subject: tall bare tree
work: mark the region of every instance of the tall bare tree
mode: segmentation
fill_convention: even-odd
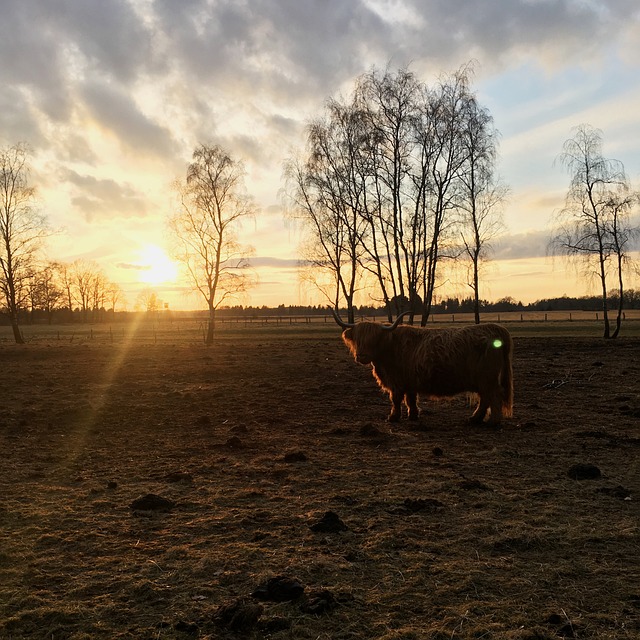
[[[252,284],[248,259],[252,251],[250,247],[241,245],[237,238],[241,222],[255,213],[253,201],[246,193],[244,187],[244,172],[241,163],[232,159],[228,152],[219,146],[198,145],[193,153],[192,163],[188,165],[186,179],[177,183],[176,188],[180,196],[181,207],[169,220],[169,226],[177,242],[176,257],[185,267],[195,291],[199,292],[207,304],[209,318],[205,341],[208,345],[213,343],[215,326],[216,311],[226,300],[243,292]]]
[[[406,310],[401,305],[408,299],[411,312],[417,309],[417,302],[420,256],[416,235],[419,226],[410,194],[411,167],[417,117],[417,108],[421,87],[414,74],[406,69],[400,69],[396,73],[373,70],[360,78],[356,86],[356,94],[368,116],[369,135],[366,139],[369,145],[370,168],[368,217],[372,242],[367,245],[370,258],[377,267],[376,271],[389,315]],[[395,302],[395,308],[391,309],[390,300]]]
[[[616,331],[611,333],[608,309],[608,278],[613,270],[619,286],[619,290],[623,295],[623,262],[628,241],[635,231],[629,224],[629,213],[636,197],[632,192],[622,162],[605,158],[602,151],[602,132],[587,124],[582,124],[573,130],[573,137],[565,141],[559,161],[571,176],[564,207],[558,215],[558,226],[551,240],[551,245],[554,251],[569,258],[582,260],[587,273],[595,275],[600,284],[605,338],[618,337],[622,307],[620,307]],[[611,266],[612,256],[615,262]]]
[[[464,67],[430,89],[405,68],[395,72],[374,70],[358,78],[350,100],[328,100],[324,116],[308,126],[308,154],[304,162],[290,162],[287,177],[295,184],[295,206],[311,231],[312,265],[334,275],[336,301],[344,298],[352,321],[354,296],[361,277],[376,281],[376,296],[386,304],[389,317],[407,309],[422,313],[422,323],[426,323],[440,275],[439,267],[444,257],[455,257],[454,234],[458,210],[464,205],[475,213],[476,267],[489,233],[489,215],[499,191],[491,191],[496,143],[488,112],[480,107],[470,88],[470,67]]]
[[[8,316],[16,343],[20,344],[24,342],[19,325],[19,312],[28,293],[27,281],[35,270],[37,257],[47,232],[46,220],[35,207],[35,190],[29,183],[29,169],[27,163],[29,151],[25,144],[18,144],[10,147],[0,148],[0,291],[5,312]]]
[[[445,256],[454,257],[456,253],[444,254],[445,241],[450,239],[454,224],[453,214],[459,206],[460,179],[468,157],[463,138],[467,116],[466,110],[470,97],[470,71],[466,66],[452,75],[443,77],[435,87],[427,92],[423,116],[429,125],[423,124],[418,130],[423,148],[428,149],[425,167],[428,174],[426,185],[427,191],[426,195],[427,209],[423,217],[423,232],[425,272],[422,282],[423,294],[422,325],[425,325],[430,314],[433,297],[436,289],[440,264]]]
[[[361,275],[361,260],[366,230],[364,211],[366,207],[366,184],[361,173],[362,136],[366,134],[361,112],[352,105],[334,99],[327,102],[324,117],[318,118],[307,126],[307,140],[308,154],[305,161],[290,160],[285,167],[288,194],[292,203],[291,215],[302,221],[308,233],[304,253],[306,262],[315,270],[328,275],[333,290],[324,294],[337,307],[341,296],[346,301],[348,320],[354,322],[353,300]]]
[[[466,158],[460,174],[460,185],[458,207],[461,214],[460,231],[464,253],[468,259],[469,273],[468,283],[473,293],[473,307],[475,324],[480,323],[480,270],[482,262],[486,258],[491,247],[491,242],[504,227],[501,214],[501,205],[506,197],[507,189],[495,175],[495,167],[497,152],[498,134],[493,125],[493,119],[488,110],[479,105],[475,96],[470,94],[466,99],[465,114],[461,129],[461,142]]]
[[[626,297],[625,293],[624,274],[631,260],[630,251],[632,244],[640,235],[640,228],[632,226],[630,220],[630,212],[640,201],[640,193],[630,191],[627,182],[619,189],[618,198],[608,204],[611,214],[607,224],[607,231],[617,274],[618,303],[616,316],[615,329],[610,337],[617,338],[620,332],[625,301]]]

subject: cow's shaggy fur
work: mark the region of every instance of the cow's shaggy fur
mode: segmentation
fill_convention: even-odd
[[[483,324],[454,328],[421,328],[403,325],[392,328],[372,322],[363,321],[344,330],[342,338],[358,363],[373,365],[373,373],[381,388],[388,392],[392,403],[389,421],[400,420],[403,399],[407,407],[410,419],[417,419],[419,414],[417,403],[418,394],[433,398],[449,397],[464,392],[477,394],[479,402],[470,420],[479,423],[485,420],[493,424],[498,424],[503,416],[511,417],[513,403],[512,340],[508,331],[498,324]]]

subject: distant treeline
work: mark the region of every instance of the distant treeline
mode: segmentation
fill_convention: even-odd
[[[592,311],[597,312],[602,310],[602,298],[598,296],[564,297],[543,299],[525,305],[511,297],[506,297],[493,302],[481,300],[481,312],[488,313],[516,311],[522,312],[527,311],[547,312],[552,311]],[[128,321],[136,312],[120,311],[116,312],[102,308],[93,310],[88,313],[79,310],[59,309],[48,313],[38,310],[21,312],[21,323],[26,324],[66,324],[70,323],[87,324],[101,324]],[[252,318],[269,317],[324,316],[328,315],[328,306],[282,305],[275,307],[264,306],[258,307],[238,305],[217,309],[216,316],[222,319],[233,317]],[[432,314],[450,314],[473,313],[473,298],[448,297],[436,302],[432,307]],[[194,318],[206,317],[206,311],[177,311],[165,309],[141,312],[159,319],[172,317],[176,319],[184,316]],[[356,316],[387,316],[384,306],[369,305],[356,306]],[[625,296],[624,310],[640,309],[640,291],[629,290]],[[618,303],[618,295],[613,293],[608,297],[609,311],[616,311]],[[0,325],[7,325],[8,321],[5,314],[0,313]]]
[[[602,296],[569,297],[569,295],[557,298],[541,299],[525,305],[511,297],[506,297],[493,302],[480,300],[481,312],[532,311],[602,311]],[[261,306],[257,307],[239,305],[221,309],[217,312],[221,317],[230,316],[249,316],[280,315],[284,316],[327,315],[327,306],[314,306],[280,305],[276,307]],[[449,297],[432,304],[432,313],[473,313],[473,298],[465,298]],[[640,291],[630,290],[624,296],[624,309],[640,309]],[[356,306],[357,314],[369,316],[386,315],[386,307],[371,305]],[[608,298],[608,310],[615,311],[618,307],[618,294],[612,292]]]

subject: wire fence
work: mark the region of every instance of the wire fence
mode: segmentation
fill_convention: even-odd
[[[505,312],[497,312],[481,313],[481,322],[501,322],[505,323],[520,322],[557,322],[588,321],[598,322],[603,320],[603,312],[585,311],[551,311],[547,312],[531,311],[509,311]],[[290,324],[334,323],[333,317],[329,315],[309,315],[286,315],[224,316],[216,321],[223,325],[246,325]],[[439,324],[474,323],[474,313],[438,313],[430,315],[427,324]],[[368,315],[356,314],[356,321],[388,322],[387,315]],[[640,320],[640,310],[631,310],[623,312],[623,320]],[[422,317],[417,313],[414,317],[414,324],[421,324]],[[615,312],[609,311],[610,320],[615,319]]]
[[[204,343],[208,324],[207,319],[200,316],[161,314],[153,316],[134,316],[126,322],[83,324],[77,323],[51,325],[43,324],[27,324],[20,327],[24,342],[69,343],[118,343],[135,341],[150,344],[173,342]],[[271,336],[285,339],[294,333],[308,335],[333,332],[337,330],[333,317],[327,314],[283,315],[254,315],[221,316],[216,320],[215,333],[220,336],[228,335],[242,336],[248,339],[254,336],[267,333]],[[481,322],[497,322],[507,325],[514,335],[527,335],[538,331],[544,333],[561,333],[567,335],[600,335],[603,322],[602,312],[569,311],[519,312],[482,313]],[[459,313],[447,314],[440,313],[430,316],[427,326],[460,326],[474,323],[474,316],[470,313]],[[628,310],[623,315],[623,335],[640,336],[640,310]],[[16,343],[10,326],[2,325],[0,329],[0,344],[6,345]],[[388,321],[386,316],[357,315],[356,321],[372,321],[384,323]],[[616,313],[610,313],[610,321],[613,327]],[[421,316],[415,316],[414,325],[420,325]]]

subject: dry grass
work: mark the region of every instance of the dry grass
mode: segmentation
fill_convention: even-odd
[[[336,334],[282,328],[275,332],[222,332],[211,350],[185,340],[35,341],[25,347],[0,345],[4,383],[0,389],[0,450],[4,453],[0,481],[0,638],[241,638],[433,640],[468,639],[542,640],[565,637],[599,639],[640,638],[640,451],[639,342],[557,337],[515,339],[516,416],[499,430],[464,425],[470,410],[463,398],[429,405],[419,424],[386,425],[387,401],[377,390],[369,372],[351,361]],[[292,602],[258,601],[250,594],[275,575],[296,578],[305,588],[305,596]],[[163,511],[133,511],[130,503],[150,493],[174,502]],[[592,480],[571,480],[567,470],[577,462],[597,465],[603,476]],[[349,529],[334,533],[311,530],[327,511],[335,512]]]

